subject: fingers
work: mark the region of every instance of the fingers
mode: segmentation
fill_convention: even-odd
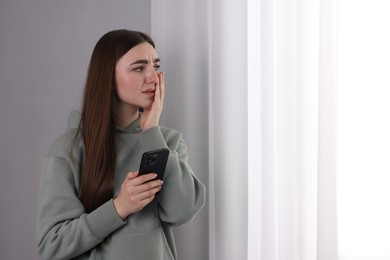
[[[129,172],[126,177],[125,180],[126,181],[136,178],[138,176],[138,172]]]
[[[162,104],[164,99],[165,93],[165,75],[162,71],[158,76],[159,80],[160,89],[159,90],[160,94],[159,96]]]
[[[163,182],[159,179],[156,179],[157,175],[153,173],[141,175],[137,172],[129,172],[126,177],[122,184],[121,189],[118,195],[114,200],[114,205],[120,217],[123,219],[130,214],[140,211],[154,199],[157,192],[161,190]]]
[[[153,173],[150,173],[138,176],[138,172],[129,172],[126,177],[125,182],[127,182],[131,181],[131,185],[133,186],[137,186],[152,180],[157,178],[157,174]]]
[[[141,116],[140,125],[143,130],[145,130],[158,125],[163,108],[163,102],[165,94],[164,72],[157,72],[158,82],[155,82],[155,93],[154,98],[152,103],[149,107],[145,107],[143,112]]]
[[[157,187],[152,190],[149,190],[139,194],[136,196],[131,197],[131,203],[135,205],[135,209],[132,211],[136,212],[141,210],[151,202],[153,201],[157,192],[160,191],[161,187]]]
[[[151,180],[137,186],[133,186],[129,189],[128,190],[129,197],[130,199],[130,203],[136,205],[136,211],[141,210],[152,201],[155,197],[156,193],[160,191],[162,187],[163,182],[161,180],[157,179],[158,180]],[[140,177],[136,179],[140,179],[145,176],[140,176]],[[152,175],[153,177],[153,174],[149,174]]]
[[[126,178],[124,182],[124,184],[129,195],[133,196],[133,199],[140,199],[142,200],[157,193],[160,190],[163,183],[160,179],[156,179],[157,175],[158,174],[152,173],[151,173],[139,176],[135,178],[133,178],[134,174],[134,172],[130,172]],[[135,174],[138,175],[138,172]]]
[[[162,109],[163,101],[165,93],[165,88],[164,73],[162,72],[160,72],[157,74],[158,78],[158,84],[156,84],[156,88],[155,93],[154,103],[158,104],[158,106],[161,110]]]
[[[160,190],[164,182],[159,179],[157,179],[155,180],[149,181],[135,187],[134,188],[134,192],[138,193],[142,199],[147,197],[153,195]]]
[[[153,200],[156,194],[156,193],[160,191],[162,187],[162,185],[157,184],[157,185],[150,189],[147,189],[142,192],[141,191],[138,195],[138,199],[142,201],[147,200],[150,202],[151,201]],[[149,200],[150,198],[150,201]]]

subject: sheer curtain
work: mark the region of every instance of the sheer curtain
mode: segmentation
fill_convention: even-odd
[[[257,214],[261,220],[261,250],[254,246],[249,250],[256,252],[259,257],[252,259],[299,259],[308,260],[317,259],[330,260],[337,259],[336,191],[335,144],[335,59],[334,52],[335,8],[334,1],[295,0],[261,1],[261,73],[261,116],[260,123],[262,131],[261,171],[262,181],[261,198],[262,206]],[[255,217],[248,225],[249,233],[252,222],[257,222]],[[258,173],[249,171],[249,175]],[[251,135],[247,141],[251,142]]]
[[[179,253],[184,259],[207,259],[192,256],[190,247],[199,250],[208,248],[208,260],[248,259],[252,260],[337,260],[337,242],[335,172],[335,79],[334,38],[334,0],[247,0],[199,0],[152,0],[152,33],[159,45],[159,52],[166,64],[168,93],[164,121],[183,129],[196,148],[191,153],[202,154],[195,162],[207,165],[208,177],[208,222],[196,222],[191,228],[180,234]],[[203,234],[191,235],[204,225],[208,227],[207,239]],[[192,236],[192,243],[189,247],[183,242]],[[200,126],[201,132],[195,129]]]

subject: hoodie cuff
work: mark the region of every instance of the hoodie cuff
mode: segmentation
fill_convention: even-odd
[[[155,126],[157,127],[153,127],[146,130],[141,133],[142,143],[143,150],[144,152],[162,148],[168,148],[166,142],[162,133],[159,126]]]
[[[111,233],[116,230],[122,226],[126,224],[126,221],[122,220],[115,209],[112,198],[111,199],[89,214],[85,215],[85,222],[92,236],[97,240],[101,241]]]

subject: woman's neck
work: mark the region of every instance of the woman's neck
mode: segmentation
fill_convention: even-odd
[[[116,125],[122,128],[126,128],[128,127],[135,121],[139,118],[139,108],[134,106],[123,106],[119,107],[116,107],[115,111],[115,121]]]

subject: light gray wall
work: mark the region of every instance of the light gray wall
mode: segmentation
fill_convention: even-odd
[[[199,179],[208,186],[209,170],[209,108],[208,104],[209,86],[209,34],[208,26],[210,22],[207,16],[209,4],[208,0],[185,1],[179,0],[159,0],[152,2],[152,35],[158,43],[157,49],[162,62],[162,69],[166,74],[166,95],[162,123],[179,130],[182,134],[188,146],[192,168]],[[206,205],[191,222],[175,230],[175,235],[179,258],[187,260],[205,260],[209,258],[209,218],[208,202]]]
[[[108,1],[85,0],[81,1],[71,0],[64,1],[60,0],[1,0],[0,5],[0,205],[0,259],[36,259],[35,233],[37,193],[42,156],[56,136],[64,131],[69,111],[80,107],[81,96],[90,55],[96,42],[103,34],[112,29],[125,28],[140,30],[151,34],[151,2],[122,0]],[[195,67],[204,67],[204,70],[197,70],[193,85],[184,85],[182,80],[180,51],[176,51],[177,46],[186,45],[185,40],[175,45],[167,41],[157,42],[161,38],[156,31],[157,52],[160,46],[161,54],[166,62],[167,78],[167,96],[162,123],[182,131],[189,147],[192,165],[199,178],[207,185],[208,174],[207,103],[207,69],[201,60],[195,60]],[[208,259],[208,210],[207,205],[191,223],[175,229],[178,251],[182,259],[191,260]],[[203,47],[198,50],[202,59],[207,51]],[[204,89],[193,96],[194,87]],[[189,119],[189,115],[196,115]]]
[[[113,1],[95,0],[1,0],[0,5],[0,164],[1,168],[0,179],[0,260],[36,259],[35,239],[36,201],[42,156],[56,136],[64,131],[68,114],[71,109],[78,108],[90,55],[95,43],[102,34],[112,29],[125,28],[135,29],[151,33],[150,1],[140,1],[118,0]]]

